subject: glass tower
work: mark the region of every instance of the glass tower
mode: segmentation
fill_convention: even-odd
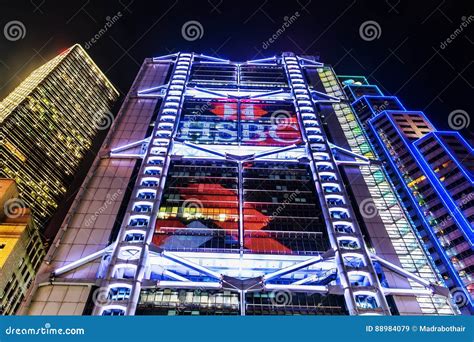
[[[119,112],[116,125],[109,133],[104,146],[108,154],[97,159],[60,232],[46,258],[47,264],[36,282],[37,287],[23,307],[24,314],[156,315],[269,315],[273,314],[338,315],[450,315],[459,313],[443,280],[399,194],[354,108],[349,94],[330,66],[310,57],[288,53],[265,59],[236,62],[194,53],[179,53],[145,60]],[[82,292],[75,297],[61,295],[70,291]]]
[[[352,106],[360,123],[366,127],[365,133],[378,151],[380,157],[386,161],[386,169],[407,209],[407,213],[414,222],[421,239],[437,266],[446,284],[451,290],[456,302],[464,314],[474,313],[473,299],[474,283],[473,267],[474,263],[473,233],[474,213],[473,163],[474,159],[473,147],[457,132],[441,132],[436,129],[423,112],[406,110],[396,97],[384,96],[377,86],[367,84],[365,80],[352,79],[348,77],[343,79],[344,87],[352,101]]]
[[[32,209],[35,221],[40,228],[50,219],[65,196],[85,155],[90,149],[99,129],[107,129],[113,119],[110,108],[120,95],[80,45],[74,45],[31,73],[21,84],[0,103],[0,177],[15,179],[21,196],[26,205]]]

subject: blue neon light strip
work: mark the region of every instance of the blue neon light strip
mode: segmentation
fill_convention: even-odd
[[[341,81],[342,83],[348,80],[352,80],[355,82],[363,82],[363,85],[369,85],[369,83],[366,78],[365,76],[358,76],[342,75],[338,75],[337,77],[339,80],[344,79]]]
[[[379,94],[379,96],[384,96],[384,95],[377,85],[362,85],[346,84],[345,87],[346,88],[348,89],[356,100],[363,96],[357,96],[353,88],[369,88],[376,89],[376,90]],[[377,95],[373,95],[371,96],[375,96]]]
[[[393,96],[382,96],[368,95],[364,95],[360,97],[359,98],[359,99],[353,102],[351,105],[354,109],[357,112],[355,108],[353,107],[359,102],[364,101],[367,105],[367,106],[370,110],[372,112],[373,116],[375,116],[383,112],[375,112],[370,101],[370,99],[388,99],[395,100],[400,107],[401,109],[398,111],[403,112],[410,112],[412,111],[407,111],[403,104],[401,103],[397,97]],[[396,111],[394,110],[387,110],[390,111]]]

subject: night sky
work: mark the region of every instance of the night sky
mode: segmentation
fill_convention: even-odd
[[[0,97],[4,97],[36,67],[74,43],[80,43],[84,46],[115,16],[114,24],[87,50],[94,60],[123,94],[127,92],[144,58],[180,51],[192,51],[237,60],[244,60],[269,56],[286,50],[302,54],[319,54],[321,61],[333,65],[338,74],[364,75],[388,94],[397,95],[408,109],[425,111],[439,129],[449,129],[448,116],[452,111],[463,111],[469,121],[474,111],[472,103],[473,74],[472,59],[474,32],[473,1],[416,1],[412,0],[346,1],[318,1],[314,0],[280,1],[256,0],[247,2],[224,0],[194,1],[72,1],[26,0],[6,1],[2,0],[0,26],[2,30],[0,37]],[[24,37],[13,41],[6,39],[4,27],[13,20],[20,21],[24,26]],[[202,28],[196,41],[186,40],[182,34],[182,26],[189,21],[197,21]],[[374,21],[378,28],[375,37],[361,37],[359,29],[366,21]],[[276,40],[264,48],[265,42],[292,16],[297,17]],[[472,124],[462,131],[466,136],[472,129]],[[454,33],[454,39],[449,43],[442,43]]]
[[[300,55],[319,55],[320,61],[333,66],[338,75],[365,75],[370,83],[378,85],[385,94],[398,96],[407,109],[424,111],[439,130],[457,129],[473,143],[474,111],[474,69],[473,65],[474,29],[474,0],[370,0],[306,0],[286,1],[254,0],[250,1],[212,0],[193,1],[177,0],[164,1],[114,0],[107,1],[91,0],[0,0],[0,100],[6,96],[35,69],[77,42],[85,47],[92,58],[122,94],[116,109],[122,102],[144,59],[180,51],[200,53],[240,61],[268,57],[288,50]],[[49,244],[56,234],[106,134],[103,130],[85,158],[64,200],[56,214],[42,232],[43,237]],[[198,28],[198,32],[182,30],[190,24]],[[285,22],[290,22],[283,33],[277,34]],[[459,121],[453,122],[448,119],[454,115]],[[360,30],[368,25],[369,31]],[[275,35],[274,42],[268,42]]]

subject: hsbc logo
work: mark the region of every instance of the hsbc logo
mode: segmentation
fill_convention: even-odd
[[[223,143],[234,143],[239,141],[243,143],[259,145],[289,145],[301,142],[301,137],[298,124],[295,119],[295,123],[273,124],[266,122],[242,122],[239,124],[235,122],[227,122],[185,121],[181,124],[179,137],[182,139],[204,143],[212,143],[216,144]]]

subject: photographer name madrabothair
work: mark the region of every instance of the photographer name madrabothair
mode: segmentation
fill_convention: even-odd
[[[456,326],[454,325],[446,326],[426,325],[420,325],[418,330],[421,332],[437,332],[435,333],[444,332],[465,332],[466,327],[464,326]]]

